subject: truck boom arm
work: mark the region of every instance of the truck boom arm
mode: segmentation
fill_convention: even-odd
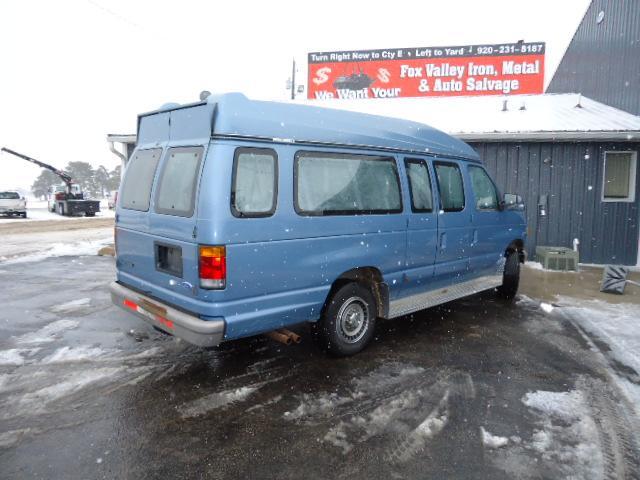
[[[41,167],[49,170],[62,179],[65,183],[70,192],[72,180],[72,177],[65,172],[57,169],[52,166],[25,155],[19,153],[7,148],[3,147],[0,150],[8,153],[18,157],[35,164]]]

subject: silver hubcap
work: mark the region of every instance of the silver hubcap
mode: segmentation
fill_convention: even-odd
[[[348,343],[356,343],[363,337],[367,330],[369,322],[369,310],[365,301],[359,297],[351,297],[343,304],[338,313],[336,326],[339,337]]]

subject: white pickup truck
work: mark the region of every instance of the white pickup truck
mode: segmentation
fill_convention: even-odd
[[[0,215],[6,215],[10,216],[15,215],[25,218],[27,217],[26,205],[26,201],[24,197],[21,197],[19,193],[15,191],[0,191]]]

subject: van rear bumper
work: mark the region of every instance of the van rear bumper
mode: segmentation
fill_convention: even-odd
[[[195,345],[205,347],[216,346],[222,342],[225,329],[225,321],[222,319],[204,320],[196,316],[185,313],[156,300],[139,293],[116,282],[112,282],[109,287],[113,303],[128,312],[133,314],[154,326],[168,333]]]

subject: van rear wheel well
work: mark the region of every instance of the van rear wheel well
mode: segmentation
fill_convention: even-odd
[[[377,312],[380,317],[387,317],[389,300],[388,288],[384,281],[382,274],[376,267],[359,267],[347,271],[341,274],[333,283],[322,310],[326,309],[331,299],[336,292],[345,285],[351,283],[357,283],[369,289],[376,300],[377,306]]]

